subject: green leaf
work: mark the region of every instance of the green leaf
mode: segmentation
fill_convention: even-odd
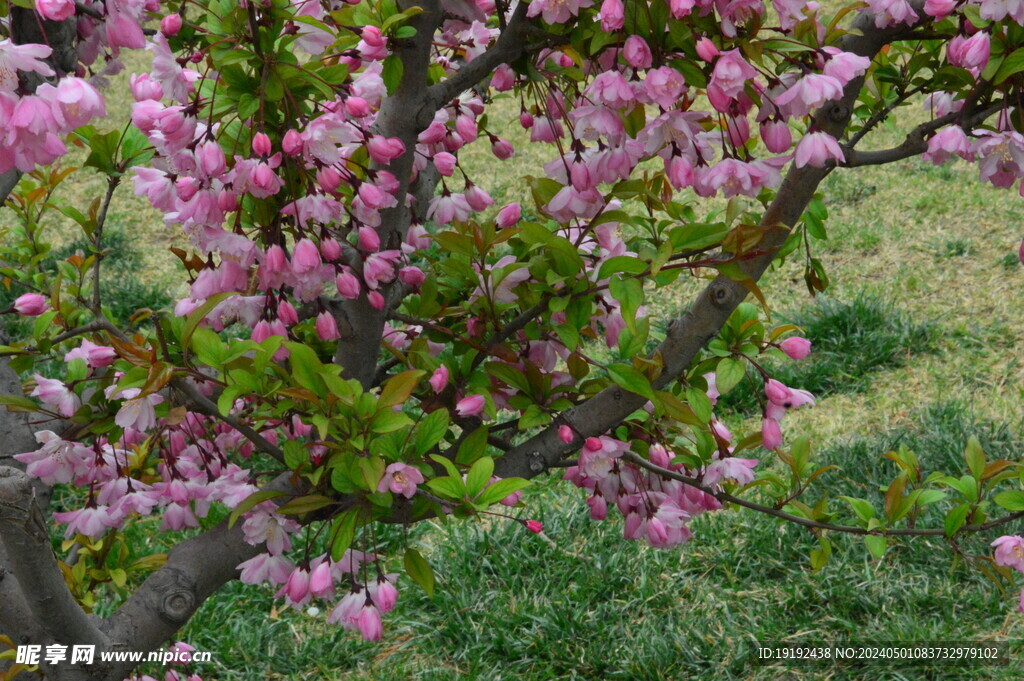
[[[6,405],[9,412],[35,412],[40,409],[40,405],[33,400],[26,397],[7,395],[0,395],[0,405]]]
[[[994,84],[998,85],[1011,76],[1016,74],[1024,70],[1024,48],[1019,48],[1004,58],[996,71],[992,79]]]
[[[970,511],[970,506],[967,504],[961,504],[949,511],[944,521],[944,530],[947,537],[951,537],[956,534],[959,530],[966,522],[967,515]]]
[[[483,456],[474,463],[467,475],[466,482],[467,493],[471,498],[475,498],[489,483],[494,471],[494,462],[492,458],[487,456]]]
[[[657,399],[647,377],[639,371],[630,366],[621,364],[614,364],[607,367],[608,374],[614,382],[621,387],[633,393],[647,398],[653,401]]]
[[[721,360],[718,365],[716,371],[716,382],[718,390],[721,394],[725,394],[729,392],[742,381],[746,374],[744,365],[740,360],[728,357]]]
[[[442,497],[458,501],[460,501],[466,496],[465,487],[460,475],[458,478],[447,476],[446,477],[434,478],[427,481],[427,485],[433,492]]]
[[[392,54],[383,61],[381,75],[387,90],[388,95],[393,95],[402,80],[403,70],[403,64],[400,58],[396,55]]]
[[[969,469],[973,477],[980,480],[985,466],[985,454],[977,437],[971,436],[967,443],[965,451],[965,459]]]
[[[297,384],[311,391],[321,397],[326,396],[326,386],[319,374],[323,370],[323,366],[316,354],[310,347],[304,344],[290,341],[283,343],[290,353],[289,362],[291,373]]]
[[[408,370],[398,374],[391,378],[385,383],[380,395],[378,403],[381,408],[386,408],[406,402],[425,372],[420,370]]]
[[[299,515],[315,511],[335,503],[333,500],[325,496],[314,494],[294,498],[278,508],[278,513],[286,515]]]
[[[460,464],[467,465],[472,464],[482,457],[486,451],[487,441],[489,430],[487,427],[480,427],[464,438],[455,457],[455,461]]]
[[[262,490],[252,494],[241,502],[233,510],[229,516],[228,523],[228,527],[231,528],[240,516],[259,504],[270,499],[285,496],[285,492],[277,490]]]
[[[188,346],[193,333],[207,315],[221,302],[231,296],[238,295],[235,291],[216,294],[207,299],[204,303],[190,313],[187,318],[182,330],[181,336],[179,340],[182,346]]]
[[[355,510],[349,510],[338,515],[332,523],[331,536],[331,557],[332,561],[337,562],[341,560],[354,539],[358,512]]]
[[[437,444],[448,430],[449,416],[447,409],[441,408],[432,412],[423,419],[417,427],[414,446],[417,455],[422,456],[436,444]]]
[[[429,598],[433,598],[435,583],[434,573],[429,565],[419,552],[409,547],[404,554],[403,563],[406,573],[422,588]]]
[[[520,478],[507,478],[498,481],[491,485],[486,487],[475,501],[482,506],[489,506],[500,501],[531,484],[528,480]]]
[[[876,559],[880,559],[884,556],[886,549],[887,539],[885,536],[873,535],[867,535],[865,538],[865,543],[871,555]]]
[[[870,503],[863,499],[846,496],[839,497],[847,502],[851,507],[856,515],[865,523],[875,517],[875,509]]]
[[[999,506],[1009,511],[1024,511],[1024,491],[1005,491],[998,494],[994,497],[994,502]]]

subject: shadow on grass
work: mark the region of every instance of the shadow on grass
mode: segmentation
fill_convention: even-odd
[[[872,293],[863,291],[847,302],[824,297],[797,311],[779,315],[780,321],[796,324],[804,330],[802,334],[812,342],[812,354],[801,360],[770,360],[763,365],[776,379],[789,386],[810,391],[817,399],[831,394],[864,391],[871,382],[871,372],[904,365],[912,354],[933,351],[936,346],[938,331],[934,325],[916,322],[890,302],[883,301]],[[719,410],[749,415],[760,410],[757,392],[761,391],[761,377],[751,369],[746,380],[719,400]]]

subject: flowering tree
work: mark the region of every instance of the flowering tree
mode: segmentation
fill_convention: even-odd
[[[811,497],[818,477],[806,438],[783,439],[782,417],[815,398],[773,379],[762,367],[761,355],[804,357],[811,349],[791,326],[773,326],[758,280],[774,261],[800,259],[810,291],[824,290],[828,277],[813,251],[827,231],[817,185],[832,171],[922,156],[936,164],[957,157],[977,164],[981,181],[1009,188],[1024,176],[1024,117],[1016,104],[1024,78],[1024,3],[999,0],[867,0],[829,11],[804,0],[546,0],[514,4],[497,0],[104,0],[8,0],[0,55],[0,188],[18,222],[3,250],[5,284],[15,293],[2,371],[0,474],[0,629],[9,645],[93,645],[102,650],[152,650],[166,644],[210,595],[230,580],[269,584],[293,608],[322,602],[328,620],[376,640],[402,586],[434,589],[431,568],[412,544],[399,556],[378,550],[374,527],[437,517],[505,516],[539,533],[522,492],[531,478],[554,470],[586,494],[595,521],[618,508],[625,537],[668,548],[689,540],[691,518],[735,504],[808,527],[819,539],[812,566],[828,561],[831,532],[859,533],[877,558],[895,536],[987,532],[1024,517],[1024,467],[967,445],[964,471],[925,471],[910,451],[891,453],[898,471],[878,507],[869,499]],[[189,291],[169,312],[146,310],[118,320],[100,295],[106,215],[124,183],[188,236],[192,250],[178,250]],[[484,145],[500,163],[516,151],[499,133],[520,124],[551,157],[528,181],[534,205],[498,207],[460,159],[464,149]],[[764,379],[760,431],[735,437],[714,417],[715,400],[744,381],[749,364]],[[152,52],[152,71],[131,76],[132,121],[92,126],[105,112],[104,81],[122,68],[121,51],[146,48]],[[194,530],[166,556],[128,557],[123,531],[156,517],[164,531]],[[92,247],[47,270],[44,227],[58,211],[76,224]],[[644,310],[649,295],[688,282],[706,284],[681,318],[655,321]],[[38,670],[51,679],[120,679],[135,663],[72,664],[40,660]],[[994,555],[970,558],[993,575],[1024,569],[1024,538],[998,538]],[[89,207],[61,199],[61,185],[80,173],[100,173],[108,189]],[[906,139],[896,147],[869,150],[872,130],[905,107]],[[89,150],[83,170],[59,166],[69,143]],[[73,501],[55,513],[48,504],[55,484]],[[55,554],[48,529],[55,524],[66,539]],[[6,674],[31,673],[25,660]],[[756,467],[766,454],[781,465]]]

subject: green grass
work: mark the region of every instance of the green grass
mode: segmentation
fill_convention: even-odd
[[[703,516],[694,522],[695,539],[676,550],[655,550],[621,538],[621,521],[591,522],[587,516],[582,494],[550,479],[532,489],[525,513],[543,520],[550,544],[508,521],[460,522],[411,529],[439,578],[433,601],[404,579],[398,609],[386,618],[384,641],[369,645],[313,616],[288,610],[271,615],[274,602],[268,590],[234,583],[207,601],[183,635],[191,644],[214,653],[210,676],[221,681],[249,679],[356,679],[369,681],[487,679],[546,681],[551,679],[714,680],[779,678],[779,670],[753,664],[749,654],[756,642],[779,641],[798,633],[802,641],[902,641],[983,640],[995,636],[1022,637],[1021,624],[1005,629],[1014,593],[1002,593],[979,573],[952,563],[952,553],[942,540],[920,538],[895,544],[881,561],[872,561],[858,538],[838,537],[832,562],[815,575],[808,569],[807,554],[817,544],[808,531],[748,512],[726,511]],[[965,438],[976,433],[990,454],[1021,451],[1024,441],[1012,426],[974,419],[962,403],[938,403],[913,414],[912,426],[828,443],[815,458],[843,467],[820,487],[867,489],[891,479],[894,466],[881,455],[901,443],[917,451],[924,465],[960,470]],[[877,678],[1011,679],[1021,672],[989,668],[962,668],[930,676],[918,670]],[[796,669],[792,678],[859,678],[855,676],[818,677],[810,666]],[[967,552],[985,553],[985,540],[975,539],[962,544]],[[393,551],[398,548],[400,534],[396,528],[386,538]]]
[[[801,360],[770,360],[765,367],[778,380],[791,387],[808,390],[818,398],[837,393],[863,391],[871,384],[872,372],[903,365],[912,355],[934,350],[938,334],[935,325],[917,322],[890,302],[884,301],[874,293],[862,291],[847,301],[825,296],[791,313],[779,315],[780,321],[792,323],[802,328],[801,334],[812,342],[812,354]],[[758,395],[761,391],[761,379],[751,370],[748,380],[720,399],[720,409],[744,414],[753,413],[760,409]]]

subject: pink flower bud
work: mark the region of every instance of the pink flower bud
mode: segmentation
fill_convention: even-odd
[[[385,306],[386,302],[382,294],[377,291],[370,291],[367,297],[370,304],[375,310],[382,310]]]
[[[440,174],[445,177],[451,177],[454,172],[456,164],[456,158],[453,154],[446,152],[438,152],[432,159],[435,167]]]
[[[48,307],[46,299],[43,295],[32,293],[27,293],[18,297],[14,302],[13,306],[15,311],[22,316],[38,316],[44,313]]]
[[[355,96],[350,96],[345,101],[345,109],[347,114],[354,118],[362,118],[368,116],[371,112],[371,108],[368,102],[363,98]]]
[[[442,364],[438,369],[434,371],[428,382],[436,393],[442,392],[447,385],[449,380],[450,372],[446,365]]]
[[[382,634],[382,624],[380,612],[374,605],[366,604],[359,612],[356,619],[356,626],[364,640],[371,641],[376,641],[380,639]]]
[[[455,130],[466,144],[473,141],[478,137],[478,129],[474,120],[468,116],[460,116],[456,118]]]
[[[324,166],[317,171],[317,182],[326,192],[333,192],[338,189],[342,181],[341,175],[337,170],[330,166]]]
[[[481,414],[486,403],[486,399],[481,395],[470,395],[459,400],[456,405],[455,410],[456,414],[461,417],[473,417]]]
[[[599,521],[605,520],[607,516],[607,503],[604,497],[597,492],[586,500],[590,510],[590,516],[592,520]]]
[[[303,141],[300,134],[294,130],[288,130],[285,134],[282,140],[282,148],[285,153],[289,155],[294,156],[301,154],[303,150]]]
[[[380,247],[380,238],[376,231],[372,227],[364,226],[358,230],[358,245],[361,250],[369,252],[377,252]]]
[[[173,37],[179,32],[183,24],[182,18],[179,14],[175,13],[164,16],[160,23],[160,31],[167,37]]]
[[[284,588],[285,592],[290,600],[295,603],[301,602],[309,593],[309,588],[310,574],[307,569],[300,568],[296,568],[289,577]]]
[[[519,118],[521,126],[525,129],[530,129],[534,124],[534,117],[528,112],[524,110],[521,113]]]
[[[543,525],[540,521],[534,520],[526,520],[524,523],[525,527],[531,532],[537,534],[541,533],[543,530]]]
[[[353,299],[358,298],[361,288],[359,280],[349,271],[345,271],[337,275],[336,282],[339,294],[348,299]]]
[[[719,55],[719,51],[712,41],[706,37],[702,37],[697,42],[696,47],[696,51],[699,58],[706,62],[710,62]]]
[[[408,266],[400,269],[399,276],[402,282],[409,286],[416,288],[422,285],[426,278],[425,273],[417,267],[413,266]]]
[[[301,274],[315,270],[322,266],[321,256],[319,250],[313,242],[307,238],[303,238],[295,246],[292,257],[292,269],[297,274]]]
[[[515,150],[513,145],[509,141],[498,138],[492,144],[492,152],[494,156],[501,160],[506,160],[514,155]]]
[[[333,589],[333,582],[331,574],[330,563],[324,559],[317,567],[313,569],[310,576],[309,587],[311,594],[318,597],[322,597],[328,595]]]
[[[340,334],[333,316],[329,312],[325,311],[318,315],[315,323],[315,327],[318,337],[324,341],[336,340],[340,338]]]
[[[644,39],[636,35],[631,35],[626,40],[623,51],[623,55],[628,64],[636,69],[640,69],[649,68],[652,64],[652,54],[648,45]]]
[[[500,92],[504,92],[510,90],[513,86],[515,77],[513,71],[507,64],[503,64],[494,71],[491,80],[491,87]]]
[[[342,248],[338,241],[333,238],[330,237],[322,239],[320,245],[320,250],[324,260],[328,262],[333,262],[338,260],[342,254]]]
[[[375,583],[370,585],[369,589],[372,601],[382,613],[387,613],[394,609],[397,600],[398,594],[397,590],[393,584],[385,578],[381,577]]]
[[[573,442],[574,436],[572,429],[567,425],[563,425],[559,427],[558,434],[559,438],[562,442],[567,444]]]
[[[252,139],[252,149],[254,154],[261,157],[266,157],[270,155],[272,150],[271,140],[265,133],[259,132],[254,135]]]
[[[796,360],[804,358],[810,353],[811,347],[811,342],[804,338],[800,337],[791,337],[782,341],[779,346],[782,351],[792,359]]]
[[[585,449],[589,452],[595,452],[603,450],[603,444],[599,438],[595,437],[588,437],[585,442]]]
[[[520,221],[522,209],[519,203],[514,202],[507,205],[500,210],[495,219],[495,223],[502,228],[510,227]]]
[[[130,86],[134,99],[138,102],[149,100],[160,100],[164,96],[162,85],[148,74],[145,73],[140,75],[132,74],[130,78]]]
[[[42,17],[51,21],[63,21],[74,15],[75,11],[75,5],[73,0],[36,0],[36,10]]]
[[[774,450],[782,444],[782,435],[779,422],[775,419],[765,418],[762,422],[762,446],[768,450]]]
[[[277,310],[278,318],[287,326],[292,326],[298,322],[298,315],[293,305],[288,300],[281,300],[278,304]]]

